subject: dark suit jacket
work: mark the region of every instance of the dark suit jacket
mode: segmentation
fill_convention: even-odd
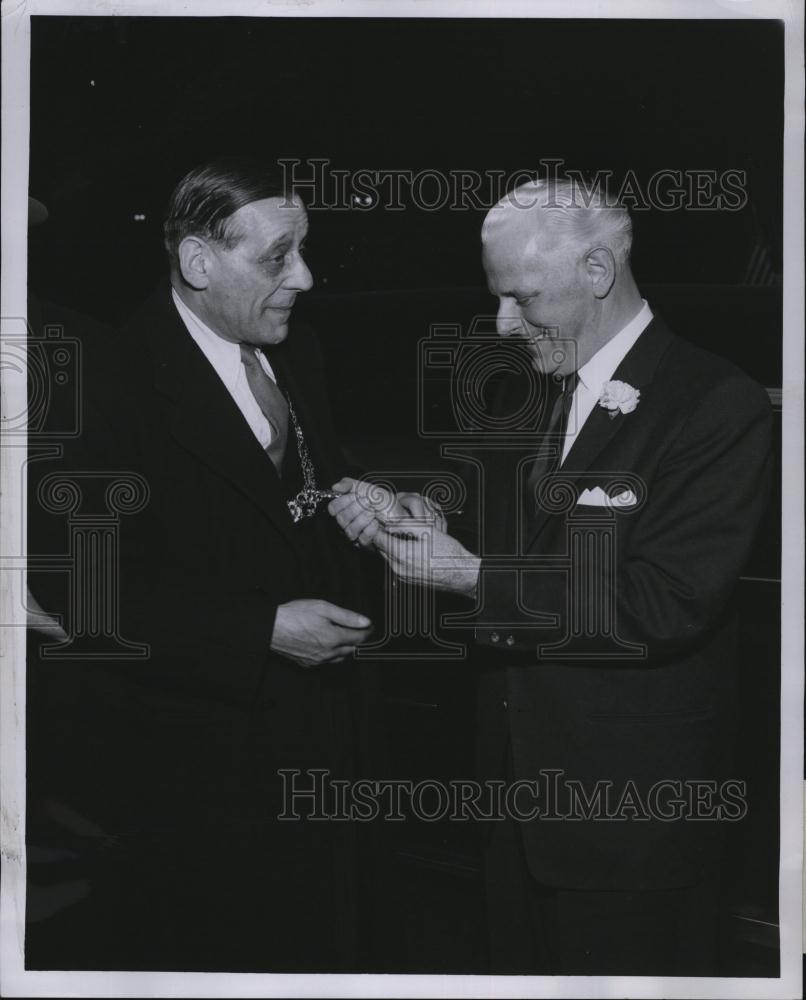
[[[325,768],[345,775],[353,743],[350,663],[306,670],[268,650],[277,606],[296,599],[321,598],[353,610],[364,610],[357,554],[324,509],[314,518],[295,525],[285,503],[302,484],[293,437],[282,482],[217,374],[191,338],[174,307],[166,283],[128,327],[86,356],[82,434],[50,469],[44,463],[36,476],[75,474],[84,492],[80,514],[95,519],[109,512],[107,486],[115,474],[140,476],[148,497],[142,509],[117,515],[119,564],[110,566],[109,591],[119,609],[118,632],[124,641],[148,645],[146,659],[93,660],[86,636],[76,647],[75,661],[42,661],[54,720],[52,766],[56,794],[113,833],[140,839],[172,837],[175,844],[203,844],[227,873],[236,861],[244,884],[254,881],[254,903],[291,920],[287,895],[300,900],[300,920],[312,920],[330,904],[316,889],[334,874],[329,844],[315,834],[316,823],[277,824],[283,788],[277,769]],[[334,436],[316,341],[312,332],[300,327],[270,356],[293,401],[321,487],[347,472]],[[31,521],[34,551],[64,551],[69,544],[64,515],[46,513],[34,502]],[[62,610],[71,629],[71,612],[50,593],[44,576],[35,592],[48,611]],[[319,941],[315,932],[298,939],[316,969]],[[281,933],[268,919],[259,932],[265,957],[273,954],[265,940]],[[205,883],[214,886],[231,880],[220,874]]]
[[[611,807],[633,781],[644,801],[657,781],[721,780],[728,777],[735,697],[735,623],[730,601],[768,496],[772,413],[764,390],[733,365],[682,340],[655,317],[612,376],[641,391],[637,410],[611,418],[603,407],[595,407],[536,512],[526,516],[525,485],[531,459],[524,450],[500,448],[489,455],[481,593],[476,635],[482,667],[480,697],[483,768],[488,775],[501,772],[507,742],[512,777],[542,781],[541,819],[521,824],[530,870],[541,883],[591,889],[658,888],[692,884],[710,867],[718,823],[646,819],[552,819],[570,810],[564,780],[581,781],[587,797],[594,795],[597,781],[612,782]],[[615,494],[632,489],[638,502],[627,510],[574,506],[580,492],[598,487]],[[523,400],[529,379],[524,374],[509,377],[499,396],[498,413],[513,412]],[[496,567],[496,556],[537,559],[523,576]],[[673,816],[674,785],[661,791],[656,810]],[[552,803],[542,771],[562,771],[557,797]]]

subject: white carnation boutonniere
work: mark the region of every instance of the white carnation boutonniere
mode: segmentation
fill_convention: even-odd
[[[598,401],[599,405],[608,410],[608,414],[611,419],[615,418],[619,412],[625,414],[633,412],[637,408],[640,398],[640,391],[623,381],[613,380],[603,383],[601,394]]]

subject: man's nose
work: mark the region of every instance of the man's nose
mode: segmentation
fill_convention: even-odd
[[[502,299],[499,304],[496,320],[496,327],[498,335],[505,337],[522,334],[523,330],[523,321],[516,305],[513,301]]]
[[[303,292],[309,290],[313,285],[313,278],[311,272],[302,256],[298,254],[295,266],[288,278],[286,284],[295,290]]]

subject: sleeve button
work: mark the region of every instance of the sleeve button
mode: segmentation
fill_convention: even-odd
[[[512,635],[508,635],[505,641],[507,646],[512,646],[515,644],[515,640],[513,636]]]
[[[500,637],[498,633],[493,631],[490,635],[490,641],[493,643],[497,643],[500,641]]]

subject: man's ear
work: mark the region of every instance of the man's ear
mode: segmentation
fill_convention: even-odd
[[[595,297],[601,299],[606,298],[612,288],[616,275],[616,265],[612,251],[606,247],[595,247],[585,254],[584,262]]]
[[[195,236],[187,236],[180,243],[178,249],[178,255],[181,274],[185,282],[196,290],[202,290],[207,288],[209,281],[209,271],[211,263],[211,255],[208,245],[201,239]]]

